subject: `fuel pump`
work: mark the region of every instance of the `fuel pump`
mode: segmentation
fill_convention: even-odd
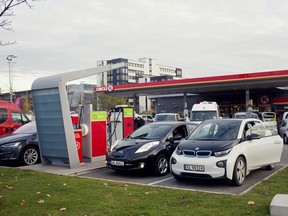
[[[134,129],[134,108],[130,107],[116,106],[115,108],[111,108],[109,118],[110,118],[109,123],[109,130],[108,145],[110,146],[117,140],[122,139],[132,133]]]

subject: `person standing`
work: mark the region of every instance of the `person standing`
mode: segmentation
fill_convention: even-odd
[[[144,125],[145,123],[145,121],[137,114],[135,114],[134,121],[134,130],[135,130]]]

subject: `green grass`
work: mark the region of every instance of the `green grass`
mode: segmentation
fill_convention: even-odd
[[[192,191],[170,189],[147,186],[143,186],[84,178],[73,176],[64,176],[45,173],[36,171],[13,168],[0,167],[0,215],[63,215],[95,215],[100,216],[104,215],[123,216],[140,216],[171,215],[175,216],[192,215],[210,216],[215,215],[254,215],[264,216],[270,214],[270,202],[277,193],[288,194],[288,168],[281,171],[272,177],[258,185],[250,191],[244,195],[224,195]],[[248,204],[252,200],[255,204]]]

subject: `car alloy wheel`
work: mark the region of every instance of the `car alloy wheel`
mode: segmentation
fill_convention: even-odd
[[[26,148],[25,148],[22,153],[20,159],[22,164],[25,165],[31,165],[36,164],[39,160],[39,153],[35,146],[31,146]]]
[[[246,163],[243,157],[238,157],[235,163],[234,169],[233,171],[233,175],[232,184],[236,186],[239,186],[243,184],[246,177]]]
[[[156,160],[155,167],[155,174],[158,176],[162,176],[167,174],[169,169],[169,165],[167,156],[165,155],[159,155]]]

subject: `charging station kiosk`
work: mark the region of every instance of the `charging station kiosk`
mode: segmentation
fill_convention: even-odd
[[[118,107],[110,109],[110,117],[109,126],[110,124],[109,133],[109,138],[108,142],[110,146],[117,140],[122,139],[127,136],[134,131],[134,108],[132,107]]]
[[[107,121],[106,117],[107,115],[106,111],[92,111],[92,104],[81,106],[80,119],[82,131],[84,131],[82,141],[83,141],[82,150],[83,159],[87,162],[93,162],[105,160],[107,149]]]

